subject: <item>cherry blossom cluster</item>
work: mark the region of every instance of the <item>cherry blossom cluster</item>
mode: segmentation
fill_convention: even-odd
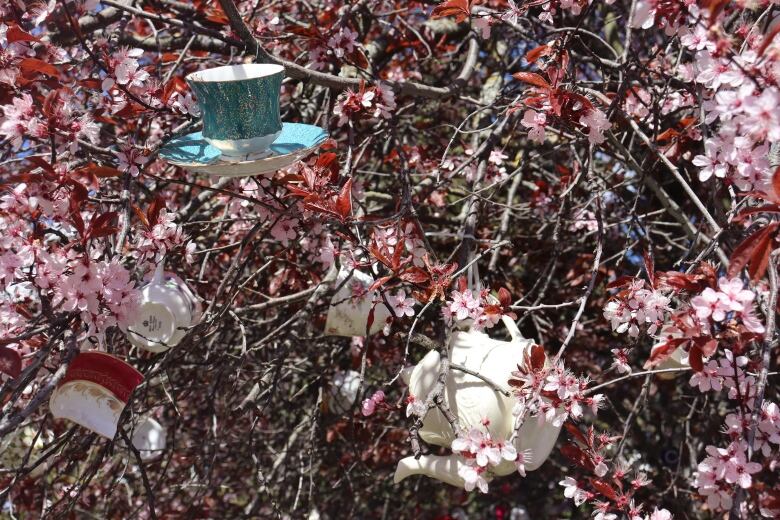
[[[392,258],[396,253],[396,247],[401,246],[403,252],[408,254],[413,265],[420,267],[424,266],[424,257],[426,253],[426,249],[416,224],[412,222],[407,222],[399,226],[394,225],[384,226],[374,226],[372,233],[372,238],[375,243],[387,256]]]
[[[647,332],[652,335],[663,324],[666,314],[670,309],[670,298],[660,291],[647,287],[645,281],[640,279],[634,279],[628,288],[622,291],[607,303],[603,312],[604,317],[611,322],[612,330],[618,333],[628,332],[630,337],[637,337],[641,329],[647,326]]]
[[[196,245],[190,241],[179,225],[175,223],[175,214],[163,208],[160,212],[157,222],[148,229],[140,232],[133,253],[140,264],[147,262],[151,265],[160,262],[168,253],[184,247],[186,255],[191,255]],[[193,257],[187,256],[190,261]]]
[[[732,506],[733,486],[736,485],[744,489],[750,488],[752,484],[752,475],[762,470],[762,464],[748,461],[747,456],[747,442],[732,442],[725,448],[718,448],[711,445],[706,447],[707,457],[697,465],[697,474],[693,484],[698,487],[699,493],[706,498],[708,506],[715,511],[729,511]]]
[[[502,307],[497,298],[491,294],[489,290],[484,289],[479,292],[463,288],[460,290],[452,290],[442,310],[442,315],[447,325],[470,323],[472,328],[476,330],[490,329],[498,323],[502,315]]]
[[[325,70],[331,62],[341,63],[344,59],[353,57],[360,47],[358,39],[358,33],[346,26],[342,26],[325,40],[325,38],[313,40],[310,46],[309,58],[311,61],[311,68],[315,70]]]
[[[385,84],[381,83],[375,86],[361,85],[358,91],[347,90],[338,99],[333,111],[334,115],[338,117],[337,125],[342,126],[363,119],[379,118],[390,119],[396,107],[395,95],[391,87]]]
[[[722,276],[718,281],[718,290],[708,287],[703,290],[701,294],[691,299],[690,303],[699,319],[710,319],[715,322],[723,322],[729,314],[740,319],[743,324],[750,332],[763,333],[765,328],[754,312],[754,306],[755,292],[744,288],[744,282],[738,278],[728,279]]]
[[[560,426],[569,418],[576,420],[582,419],[586,407],[596,414],[604,401],[604,394],[589,396],[587,392],[588,377],[580,378],[564,367],[562,360],[554,364],[549,362],[543,348],[535,344],[518,365],[518,370],[513,372],[509,383],[517,400],[513,410],[518,429],[527,420],[537,420],[542,424],[548,421],[555,426]]]
[[[383,391],[380,390],[375,392],[372,396],[368,398],[363,400],[361,404],[361,411],[362,415],[367,417],[374,414],[378,406],[381,406],[385,404],[385,395]]]
[[[703,118],[702,124],[714,127],[704,141],[703,154],[696,155],[691,162],[698,167],[698,178],[704,182],[712,177],[724,179],[742,190],[764,191],[771,199],[777,197],[770,182],[772,171],[767,157],[770,143],[780,140],[780,116],[776,108],[780,100],[780,90],[777,85],[780,72],[777,41],[767,42],[757,26],[741,26],[731,34],[720,27],[707,10],[701,10],[695,3],[650,1],[637,3],[634,22],[637,27],[649,28],[655,23],[665,26],[668,33],[679,33],[682,46],[693,56],[693,60],[685,63],[681,69],[682,79],[704,87]]]
[[[596,434],[592,426],[584,433],[575,427],[567,429],[574,437],[574,442],[564,446],[561,451],[577,466],[594,477],[582,478],[566,477],[558,483],[564,488],[564,496],[573,500],[577,508],[588,502],[594,508],[593,517],[602,520],[615,520],[626,517],[632,520],[669,520],[673,517],[668,510],[655,508],[653,512],[644,514],[645,505],[636,503],[634,496],[637,491],[651,484],[646,474],[641,471],[631,472],[631,465],[621,461],[615,464],[610,468],[606,461],[607,452],[619,438],[603,433]]]
[[[451,450],[465,459],[466,464],[460,466],[457,473],[464,481],[465,491],[471,491],[476,487],[483,493],[488,492],[488,481],[491,468],[505,462],[515,462],[519,472],[524,476],[525,472],[523,467],[524,455],[519,454],[512,443],[502,439],[493,439],[487,427],[484,432],[479,428],[474,427],[464,434],[457,437],[453,440]]]

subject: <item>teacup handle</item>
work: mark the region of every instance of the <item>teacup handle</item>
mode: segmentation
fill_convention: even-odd
[[[157,284],[162,284],[164,281],[164,267],[165,259],[163,258],[157,265],[152,279],[152,283]]]
[[[502,315],[501,319],[504,325],[507,329],[510,335],[512,341],[522,340],[524,339],[515,322],[512,318],[506,315]]]

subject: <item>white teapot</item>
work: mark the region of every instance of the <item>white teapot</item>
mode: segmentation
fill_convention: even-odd
[[[500,341],[492,339],[486,334],[478,331],[456,332],[452,335],[450,349],[451,362],[469,369],[485,377],[504,390],[510,392],[509,396],[495,390],[482,379],[454,368],[450,368],[445,385],[444,399],[449,408],[458,419],[460,427],[466,432],[472,427],[486,428],[494,440],[509,440],[515,431],[515,418],[512,413],[517,398],[511,393],[508,381],[534,342],[522,337],[514,321],[505,315],[502,319],[510,334],[511,341]],[[398,463],[394,478],[396,483],[412,475],[421,474],[460,487],[464,487],[464,481],[459,475],[458,469],[466,464],[460,454],[443,455],[423,455],[418,459],[412,456],[404,458]],[[548,457],[561,430],[549,421],[540,424],[536,418],[529,417],[524,422],[514,440],[516,451],[530,450],[530,454],[526,456],[525,469],[529,471],[537,469]],[[425,400],[435,385],[439,374],[440,354],[433,349],[414,367],[401,375],[409,386],[410,393],[417,398]],[[451,426],[438,408],[432,408],[428,412],[419,431],[420,438],[429,444],[450,447],[455,436]],[[490,469],[493,476],[504,476],[516,471],[515,462],[505,460]]]

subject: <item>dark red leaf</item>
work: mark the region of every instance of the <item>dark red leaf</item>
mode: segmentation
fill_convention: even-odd
[[[342,188],[336,200],[335,207],[336,211],[340,216],[342,221],[346,221],[352,214],[352,196],[351,192],[352,188],[352,180],[350,177],[346,182]],[[398,247],[395,249],[403,249]]]
[[[72,190],[69,200],[69,215],[72,223],[79,233],[82,238],[85,238],[85,228],[83,220],[80,213],[81,203],[83,201],[78,194],[78,190]]]
[[[376,306],[372,306],[370,310],[367,318],[366,329],[365,334],[368,336],[372,327],[375,317],[375,310]],[[379,303],[380,306],[383,303]]]
[[[50,119],[54,117],[56,111],[60,105],[59,101],[60,91],[58,90],[51,90],[46,96],[43,104],[42,111],[46,117]]]
[[[653,368],[669,358],[676,349],[689,340],[689,338],[672,338],[663,343],[657,345],[652,348],[650,356],[643,368],[646,370]]]
[[[764,36],[761,46],[758,51],[758,56],[761,57],[764,53],[773,40],[780,32],[780,24],[776,24],[774,28],[770,32]]]
[[[576,425],[573,422],[565,421],[564,426],[569,433],[576,439],[580,441],[584,445],[589,445],[588,441]]]
[[[590,479],[592,486],[600,493],[606,497],[614,501],[619,497],[616,492],[610,485],[603,481],[598,479]]]
[[[36,72],[45,74],[52,77],[57,77],[59,73],[58,69],[54,66],[41,60],[34,58],[23,58],[19,64],[21,69],[26,72]]]
[[[391,260],[384,255],[374,243],[369,246],[369,250],[372,255],[383,264],[390,269],[392,269],[392,264]]]
[[[151,229],[147,218],[143,211],[137,206],[137,205],[133,204],[131,206],[134,212],[139,219],[147,229]]]
[[[164,201],[162,197],[158,195],[152,202],[147,209],[146,213],[149,227],[153,227],[157,224],[159,219],[159,215],[161,211],[165,206]]]
[[[464,21],[470,17],[470,8],[468,0],[448,0],[435,7],[432,13],[432,18],[454,16],[457,23]]]
[[[20,354],[14,349],[0,345],[0,371],[6,374],[12,378],[18,377],[21,372],[22,364],[22,359]]]
[[[775,170],[772,177],[772,185],[774,193],[780,195],[780,165]],[[780,22],[778,25],[776,30],[780,30]]]
[[[167,104],[173,94],[177,93],[185,93],[188,89],[186,81],[180,76],[175,76],[170,79],[163,89],[162,101]]]
[[[531,50],[526,53],[525,58],[528,63],[535,63],[539,58],[543,56],[548,55],[552,52],[548,45],[541,45]]]
[[[703,370],[703,355],[702,351],[700,347],[695,345],[689,350],[689,362],[691,366],[694,371],[699,372]]]
[[[771,237],[780,225],[780,223],[774,222],[755,232],[742,241],[734,250],[731,256],[728,272],[729,277],[735,277],[747,264],[752,262],[757,248],[760,246],[765,248],[767,244],[767,237]]]
[[[100,165],[93,163],[91,163],[85,167],[79,168],[79,172],[94,176],[100,178],[108,178],[121,176],[123,173],[115,168]]]
[[[8,29],[6,35],[7,42],[10,43],[21,41],[30,41],[32,42],[39,41],[39,39],[24,31],[15,24],[11,24]]]
[[[774,231],[766,233],[760,237],[756,246],[750,258],[748,269],[748,273],[753,282],[762,278],[768,266],[769,257],[773,248]],[[766,227],[773,227],[776,229],[779,223],[775,222]]]
[[[548,89],[550,88],[550,84],[540,75],[536,73],[530,72],[519,72],[514,74],[513,73],[513,78],[518,80],[541,88]]]
[[[111,223],[117,218],[117,213],[113,211],[99,215],[95,215],[91,220],[86,235],[89,238],[98,238],[111,235],[117,232],[118,228]]]
[[[399,274],[399,278],[404,281],[411,283],[417,284],[421,284],[429,280],[430,278],[429,274],[419,267],[414,266],[405,270]]]
[[[535,344],[531,346],[530,352],[530,356],[531,368],[536,371],[543,369],[546,359],[546,354],[544,349],[541,345]]]
[[[757,207],[747,208],[742,211],[734,217],[735,218],[731,221],[735,223],[743,221],[749,217],[757,214],[764,213],[780,213],[780,205],[774,204],[767,204]],[[773,184],[775,181],[774,176],[773,178]],[[776,190],[780,189],[779,185]],[[777,176],[777,172],[775,172],[775,176]],[[778,190],[777,193],[780,193]]]
[[[329,152],[318,155],[314,168],[320,171],[328,171],[331,182],[335,183],[338,178],[339,171],[338,158],[337,154],[333,152]]]
[[[653,257],[651,253],[647,248],[643,252],[644,264],[646,272],[652,288],[655,288],[655,279],[654,262]]]
[[[385,277],[381,277],[372,283],[370,287],[366,290],[370,293],[380,288],[381,287],[393,278],[393,276],[383,276]]]
[[[505,288],[501,287],[498,292],[498,297],[499,301],[503,308],[509,307],[512,303],[511,295],[509,291]]]
[[[575,464],[588,471],[592,471],[595,467],[588,456],[578,447],[573,444],[569,443],[564,445],[560,449],[561,453],[568,459]]]
[[[51,164],[41,157],[37,156],[27,156],[26,160],[43,169],[47,173],[53,176],[56,175],[54,170]]]
[[[612,289],[622,287],[629,285],[635,278],[631,276],[622,276],[607,284],[607,289]]]
[[[709,336],[700,336],[693,339],[695,344],[702,352],[703,356],[708,357],[713,355],[717,349],[718,341],[714,339]]]

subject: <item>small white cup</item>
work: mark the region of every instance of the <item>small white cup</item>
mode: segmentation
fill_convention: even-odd
[[[330,400],[329,398],[330,409],[337,414],[342,414],[350,410],[357,398],[360,385],[360,373],[353,370],[336,371],[333,376],[330,386]]]
[[[370,275],[349,267],[342,265],[337,277],[336,283],[337,291],[332,298],[327,317],[325,329],[325,334],[350,337],[355,336],[365,336],[368,320],[372,307],[374,308],[374,315],[372,324],[368,333],[373,334],[382,329],[390,313],[384,303],[373,304],[380,297],[376,291],[368,292],[367,290],[374,281]],[[361,296],[354,296],[360,292],[365,293]]]
[[[137,321],[127,329],[128,340],[136,346],[156,353],[163,352],[178,344],[186,333],[185,329],[199,323],[201,312],[200,303],[187,285],[177,275],[162,272],[162,262],[157,268],[151,282],[142,288],[140,306]]]
[[[153,460],[161,455],[166,446],[166,434],[165,430],[161,424],[151,417],[147,417],[140,422],[133,431],[132,442],[133,446],[138,450],[143,461]]]

